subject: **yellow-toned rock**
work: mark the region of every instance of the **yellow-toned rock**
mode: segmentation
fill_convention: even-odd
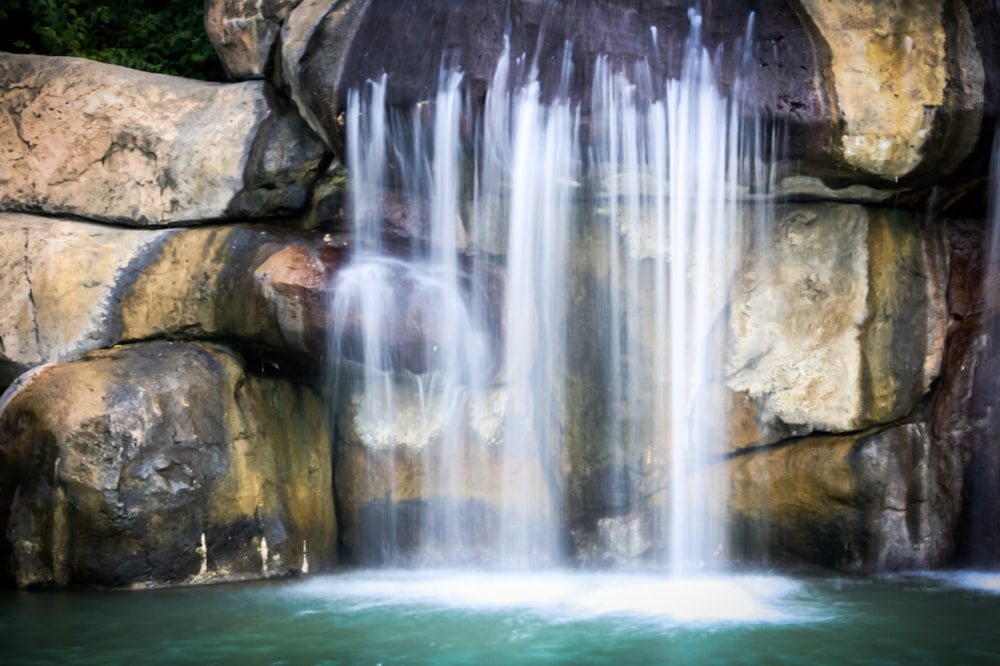
[[[812,437],[774,448],[756,450],[733,458],[728,464],[731,486],[729,506],[733,523],[733,550],[738,557],[756,560],[816,564],[852,571],[892,570],[941,565],[953,554],[958,504],[959,468],[947,453],[935,450],[927,424],[913,423],[875,432],[836,437]]]
[[[979,116],[971,112],[983,107],[984,67],[975,45],[972,22],[964,3],[939,0],[869,0],[847,3],[831,2],[824,0],[797,0],[825,48],[816,51],[829,61],[824,63],[824,74],[832,107],[832,123],[843,122],[834,150],[847,165],[886,179],[897,180],[941,159],[941,153],[951,153],[950,167],[968,154],[979,135]],[[962,118],[945,118],[954,112]]]
[[[0,400],[0,522],[5,528],[0,550],[4,578],[21,586],[87,584],[116,587],[263,577],[322,569],[336,561],[336,523],[332,490],[328,416],[312,391],[283,381],[256,377],[243,371],[240,358],[224,348],[182,343],[154,342],[94,353],[77,362],[41,366],[23,376]]]
[[[189,229],[126,229],[70,220],[0,212],[0,388],[27,369],[44,363],[70,361],[90,351],[120,343],[161,337],[240,340],[249,345],[306,356],[325,352],[326,301],[329,278],[342,262],[343,248],[331,246],[322,238],[245,225],[200,227]]]

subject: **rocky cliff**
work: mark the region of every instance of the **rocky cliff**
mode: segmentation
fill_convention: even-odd
[[[430,474],[428,461],[445,455],[442,424],[414,421],[422,384],[413,384],[382,425],[361,410],[363,387],[330,399],[331,372],[357,372],[364,307],[346,314],[348,339],[335,354],[327,344],[339,276],[357,240],[349,232],[345,124],[348,91],[385,74],[391,107],[427,109],[439,82],[442,57],[461,73],[469,105],[482,106],[505,44],[544,65],[571,51],[568,91],[586,129],[596,58],[630,65],[642,60],[657,77],[677,78],[692,17],[684,3],[324,0],[206,1],[207,29],[233,82],[211,85],[81,60],[0,53],[0,390],[0,572],[14,585],[158,585],[285,575],[331,567],[339,555],[359,564],[381,561],[378,530],[398,532],[402,544],[431,505],[454,504],[466,518],[464,561],[488,561],[499,516],[505,415],[512,402],[501,373],[482,404],[470,405],[462,427],[462,487]],[[721,94],[733,97],[747,68],[755,83],[740,112],[769,123],[773,180],[751,185],[741,205],[772,204],[773,225],[747,245],[727,287],[715,334],[726,340],[723,379],[727,421],[715,425],[726,445],[710,474],[723,480],[732,559],[866,571],[1000,561],[1000,435],[995,340],[998,309],[989,264],[990,153],[1000,106],[1000,15],[994,3],[960,0],[836,4],[799,0],[702,2],[702,40],[713,55]],[[565,562],[624,564],[648,561],[656,540],[655,517],[668,465],[636,442],[625,457],[608,452],[609,408],[601,399],[611,369],[598,359],[612,332],[587,299],[617,278],[599,250],[611,240],[581,225],[567,298],[571,306],[559,461],[528,461],[515,473],[544,480],[560,470],[553,491]],[[443,344],[408,277],[401,273],[394,292],[409,324],[389,345],[409,378],[434,365],[423,350]],[[460,261],[488,263],[492,336],[503,338],[503,249],[469,228]],[[388,199],[380,213],[397,248],[419,241],[428,203]],[[634,379],[641,384],[662,341],[647,331],[635,341]],[[539,67],[542,99],[558,96],[559,67]],[[586,192],[574,203],[586,212],[598,204]],[[637,274],[651,271],[638,250]],[[539,508],[519,507],[523,521]]]

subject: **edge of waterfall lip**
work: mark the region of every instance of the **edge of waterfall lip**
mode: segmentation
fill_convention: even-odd
[[[618,572],[589,573],[564,571],[524,572],[479,572],[464,570],[413,570],[391,569],[357,571],[318,577],[298,584],[293,593],[336,605],[339,610],[361,611],[382,608],[402,608],[413,612],[524,613],[550,623],[584,622],[600,619],[619,619],[625,622],[674,626],[710,626],[749,624],[801,624],[828,621],[836,615],[830,604],[821,604],[806,581],[773,574],[739,574],[672,577],[665,574]]]

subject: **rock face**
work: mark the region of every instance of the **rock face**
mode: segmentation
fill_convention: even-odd
[[[205,26],[209,37],[230,79],[239,80],[263,78],[267,71],[282,22],[287,15],[301,0],[206,0],[205,5]]]
[[[680,75],[691,28],[713,56],[720,92],[751,91],[738,112],[758,120],[757,154],[775,154],[773,173],[755,172],[737,185],[740,211],[780,201],[725,275],[711,275],[710,339],[725,343],[726,358],[714,382],[724,394],[726,417],[708,425],[722,445],[707,475],[724,485],[734,556],[746,561],[815,564],[856,572],[1000,561],[997,348],[1000,314],[985,252],[982,186],[991,127],[1000,109],[1000,11],[994,3],[935,0],[835,3],[812,0],[728,0],[702,3],[700,17],[683,3],[394,0],[207,0],[205,25],[232,79],[259,79],[223,85],[187,81],[74,59],[0,54],[0,389],[10,385],[0,404],[0,569],[17,585],[157,585],[287,574],[334,563],[338,548],[356,563],[488,563],[516,532],[548,531],[558,559],[617,565],[651,561],[664,545],[663,502],[671,480],[663,399],[675,378],[652,377],[666,330],[651,322],[658,305],[653,225],[631,230],[608,212],[623,189],[589,181],[576,188],[569,273],[565,376],[545,376],[560,415],[539,417],[504,381],[503,338],[518,316],[504,300],[506,229],[470,229],[470,161],[458,166],[456,299],[482,309],[485,386],[441,387],[432,370],[468,334],[436,315],[440,291],[422,291],[405,263],[431,245],[431,201],[402,196],[402,173],[389,174],[379,216],[394,272],[384,299],[402,329],[365,340],[366,290],[342,312],[332,312],[351,255],[344,182],[345,102],[349,91],[385,74],[392,108],[432,116],[442,70],[460,69],[468,105],[482,104],[506,44],[513,55],[511,85],[536,61],[543,103],[564,80],[579,118],[579,154],[593,154],[591,104],[598,55],[619,73],[645,61],[653,87]],[[545,418],[558,451],[525,448],[523,459],[503,460],[505,441],[534,437],[517,419]],[[377,346],[395,369],[362,386],[365,345]],[[470,113],[455,120],[468,150],[485,117]],[[330,374],[337,403],[322,405],[316,389]],[[957,207],[977,219],[942,221],[937,213]],[[612,283],[634,287],[623,305]]]
[[[43,366],[22,377],[0,401],[0,512],[8,518],[0,549],[5,576],[21,586],[83,584],[126,586],[262,577],[330,566],[336,559],[336,533],[326,415],[313,393],[284,382],[247,375],[238,357],[225,349],[192,344],[157,342],[98,352],[72,363]]]
[[[966,156],[979,134],[979,113],[984,101],[984,72],[969,12],[964,3],[946,3],[941,0],[923,0],[916,3],[869,1],[855,3],[849,8],[815,0],[801,0],[803,12],[828,50],[827,86],[832,89],[829,102],[834,106],[833,115],[844,119],[844,128],[835,139],[834,151],[846,164],[889,180],[932,169],[938,176],[953,169]]]
[[[341,542],[357,561],[388,564],[489,564],[502,547],[498,540],[504,490],[501,451],[505,402],[503,391],[485,396],[481,404],[466,405],[460,414],[452,413],[455,406],[432,395],[422,395],[417,387],[400,377],[391,392],[392,409],[372,410],[371,405],[379,405],[378,387],[348,389],[347,404],[338,422],[339,439],[335,462],[335,481],[341,520]],[[541,508],[524,498],[508,498],[521,520],[527,520]],[[538,479],[542,473],[537,460],[527,461],[521,474]]]
[[[823,204],[778,207],[768,247],[752,250],[735,283],[726,373],[737,427],[731,438],[733,448],[770,443],[816,431],[845,432],[900,418],[914,409],[939,374],[947,322],[944,288],[946,278],[943,240],[932,230],[923,230],[913,217],[901,213],[885,214],[853,205]]]
[[[231,338],[284,355],[306,356],[325,352],[326,310],[330,278],[342,261],[343,248],[317,238],[248,225],[189,229],[153,230],[125,229],[29,215],[0,213],[0,281],[8,296],[0,313],[0,385],[6,386],[22,371],[43,363],[69,361],[87,352],[123,342],[160,337]]]
[[[703,10],[702,34],[709,50],[722,44],[722,80],[731,82],[738,66],[755,84],[753,111],[774,119],[787,131],[787,159],[810,164],[806,174],[836,189],[858,182],[893,189],[903,179],[928,181],[952,172],[981,144],[980,123],[984,113],[995,115],[997,54],[981,25],[997,25],[997,11],[976,4],[971,13],[965,3],[928,0],[916,3],[868,1],[852,7],[810,0],[708,3]],[[621,0],[595,0],[586,3],[488,2],[460,5],[444,0],[414,4],[398,0],[311,0],[293,9],[282,29],[281,76],[302,115],[329,145],[336,145],[347,91],[387,73],[394,103],[402,105],[433,99],[444,52],[450,53],[448,64],[460,68],[473,95],[484,95],[503,47],[505,27],[510,26],[511,52],[545,63],[560,63],[565,44],[572,45],[571,97],[588,103],[595,56],[605,54],[615,66],[648,58],[655,74],[678,78],[690,22],[684,3],[637,7]],[[558,66],[540,67],[543,88],[553,92],[561,76]],[[745,34],[752,10],[754,41],[745,60],[734,46]],[[789,189],[814,189],[797,175],[785,184]],[[656,27],[656,49],[650,28]]]
[[[773,562],[811,563],[854,572],[931,567],[945,563],[953,553],[958,499],[950,495],[961,482],[956,461],[934,448],[926,423],[912,423],[874,433],[843,437],[818,437],[772,449],[764,449],[734,458],[729,467],[733,489],[730,498],[736,548],[743,556]]]
[[[1000,409],[997,365],[1000,358],[1000,318],[997,313],[1000,302],[996,298],[1000,288],[1000,258],[981,225],[968,220],[948,224],[947,233],[951,252],[950,261],[955,278],[949,283],[949,306],[954,321],[949,331],[945,368],[933,407],[933,435],[936,448],[957,457],[962,468],[960,525],[956,537],[959,561],[970,566],[996,566],[1000,561],[1000,441],[996,435],[1000,430]]]
[[[308,191],[324,157],[324,148],[293,112],[260,81],[226,86],[145,73],[84,60],[3,54],[0,58],[0,196],[0,209],[70,215],[134,226],[190,224],[251,213],[258,218],[301,210],[308,200]]]

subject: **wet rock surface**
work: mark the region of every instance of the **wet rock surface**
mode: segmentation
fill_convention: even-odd
[[[155,342],[94,353],[71,363],[41,366],[20,379],[0,400],[0,503],[7,527],[0,545],[4,578],[23,587],[77,584],[112,586],[173,584],[282,575],[330,566],[336,559],[336,532],[326,418],[322,405],[310,391],[279,380],[268,380],[245,373],[240,357],[223,348],[183,343]]]

